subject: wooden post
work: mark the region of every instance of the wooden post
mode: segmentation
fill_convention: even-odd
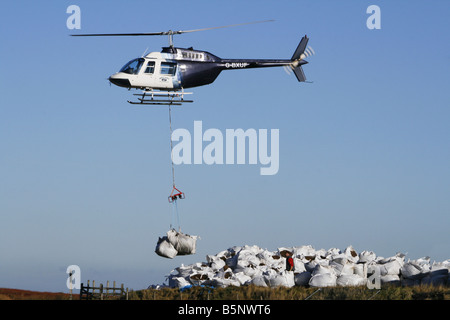
[[[100,300],[103,300],[103,284],[100,284]]]

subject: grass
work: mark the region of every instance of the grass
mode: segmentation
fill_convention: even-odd
[[[15,289],[0,288],[0,300],[70,300],[70,295],[66,293],[44,292]],[[79,295],[77,294],[73,294],[73,300],[79,300]]]
[[[129,293],[129,300],[306,300],[304,299],[313,300],[450,300],[450,287],[446,286],[433,286],[429,285],[423,286],[404,287],[391,285],[384,285],[381,290],[369,290],[366,286],[356,287],[331,287],[318,289],[310,287],[274,288],[270,288],[254,286],[247,286],[235,287],[231,286],[224,288],[212,288],[195,286],[182,292],[178,289],[174,288],[131,290]],[[0,288],[0,300],[69,300],[70,296],[66,293],[41,292],[13,289],[8,289]],[[79,300],[79,294],[73,294],[73,300]]]
[[[219,288],[213,289],[205,287],[193,287],[182,292],[177,288],[149,289],[145,290],[131,291],[129,297],[130,300],[304,300],[308,298],[308,300],[450,300],[450,288],[445,286],[416,286],[412,287],[390,286],[383,286],[381,290],[369,290],[366,286],[356,287],[331,287],[318,289],[309,287],[275,288],[269,288],[253,286],[234,287],[230,286],[225,288]]]

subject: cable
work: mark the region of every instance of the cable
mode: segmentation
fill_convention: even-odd
[[[173,143],[172,139],[173,131],[172,126],[171,105],[169,105],[169,116],[170,138],[171,159],[172,173],[172,180],[173,184],[172,195],[175,189],[179,192],[178,196],[181,200],[184,194],[176,188],[175,181],[175,174],[173,158]],[[173,206],[172,209],[172,223],[170,227],[171,228],[172,228],[175,222],[175,216],[177,220],[178,228],[179,232],[181,232],[181,228],[179,215],[177,203],[177,195],[175,195],[175,196],[171,202]]]
[[[172,174],[172,180],[174,189],[175,187],[175,174],[174,170],[173,153],[173,145],[172,136],[173,132],[172,127],[171,108],[171,105],[169,105],[169,117],[170,135],[170,140],[171,156]]]

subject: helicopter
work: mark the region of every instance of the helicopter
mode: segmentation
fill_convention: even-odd
[[[192,94],[192,92],[185,92],[184,89],[192,88],[212,84],[223,70],[229,70],[274,67],[284,67],[287,73],[293,72],[299,82],[307,82],[302,66],[309,62],[304,59],[314,54],[314,50],[307,46],[309,39],[306,35],[302,38],[290,59],[223,59],[207,51],[184,48],[174,47],[173,36],[186,33],[273,21],[273,20],[260,21],[208,28],[187,30],[145,33],[78,34],[70,35],[78,37],[113,36],[148,36],[165,35],[169,37],[169,47],[162,47],[162,52],[151,52],[144,56],[130,60],[116,73],[112,74],[108,79],[112,84],[129,89],[140,89],[142,93],[134,95],[139,97],[137,101],[127,101],[132,104],[167,105],[180,105],[194,100],[185,99],[185,94]]]

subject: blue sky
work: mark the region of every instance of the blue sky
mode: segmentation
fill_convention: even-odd
[[[206,260],[205,254],[214,254],[235,245],[256,245],[273,251],[282,246],[312,245],[315,249],[352,246],[358,251],[369,250],[386,257],[402,251],[411,259],[429,256],[438,262],[450,258],[449,216],[450,204],[450,88],[449,1],[223,1],[217,2],[187,1],[86,1],[12,1],[0,3],[1,70],[0,131],[0,287],[67,292],[65,268],[73,263],[80,266],[82,280],[114,281],[136,290],[164,281],[164,276],[177,266]],[[106,78],[120,69],[129,60],[167,45],[166,37],[94,38],[72,38],[71,33],[149,32],[210,27],[267,19],[275,22],[187,34],[175,37],[175,46],[203,49],[223,58],[290,58],[301,37],[307,34],[316,53],[303,70],[312,84],[300,84],[280,68],[226,71],[211,85],[193,89],[195,103],[173,110],[173,127],[193,130],[194,120],[201,120],[205,129],[280,129],[280,169],[276,176],[260,176],[259,165],[176,165],[176,183],[188,196],[178,205],[183,232],[200,236],[196,255],[164,259],[154,253],[156,242],[169,228],[172,210],[166,199],[172,188],[167,108],[144,108],[126,104],[132,92],[108,84]],[[73,3],[81,7],[81,30],[68,30],[66,8]],[[368,30],[366,8],[373,3],[381,8],[381,30]]]

